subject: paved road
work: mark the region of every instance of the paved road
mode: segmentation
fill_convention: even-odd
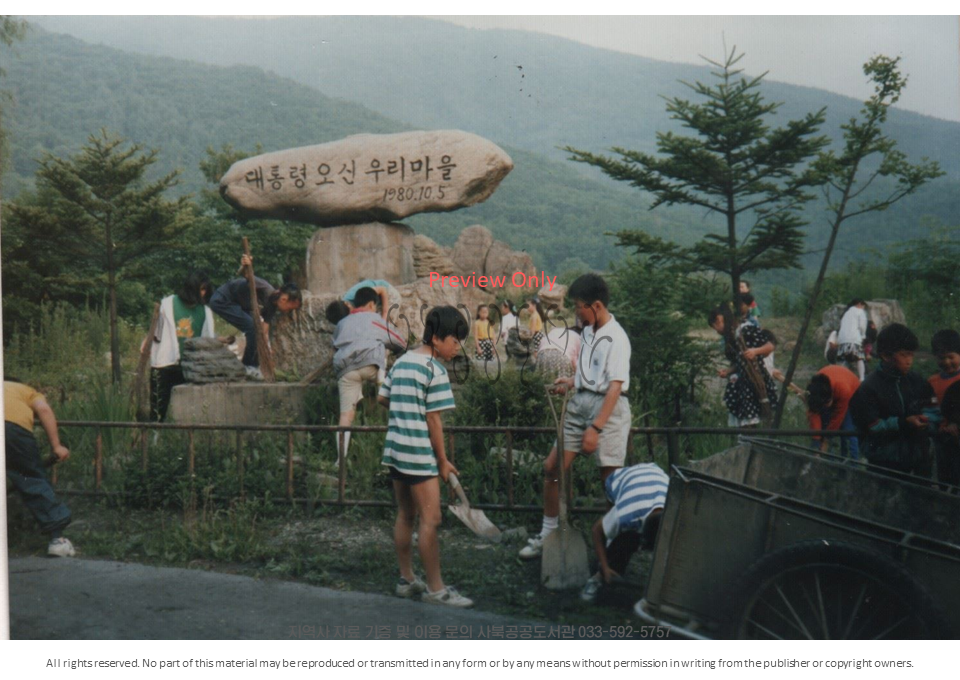
[[[339,637],[371,639],[381,633],[397,640],[404,625],[412,639],[417,633],[453,637],[487,635],[493,626],[535,625],[521,620],[470,610],[458,610],[381,595],[339,591],[296,583],[252,578],[198,570],[166,568],[99,560],[28,557],[10,559],[11,635],[14,639],[235,639],[335,638]],[[451,627],[457,627],[457,635],[449,635]]]

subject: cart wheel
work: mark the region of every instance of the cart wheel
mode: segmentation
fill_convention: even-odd
[[[817,540],[802,542],[763,556],[746,571],[740,580],[723,626],[724,637],[740,639],[948,639],[952,636],[943,614],[913,575],[902,566],[882,554],[848,543]]]

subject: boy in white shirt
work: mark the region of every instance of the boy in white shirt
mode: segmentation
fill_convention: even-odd
[[[609,290],[603,278],[595,274],[586,274],[573,281],[567,296],[574,301],[576,314],[583,327],[582,340],[574,378],[557,378],[555,385],[560,394],[571,388],[576,390],[568,405],[563,427],[565,449],[563,456],[565,470],[570,469],[577,453],[594,454],[603,480],[624,464],[631,419],[629,402],[626,396],[630,380],[629,372],[631,349],[629,338],[609,310]],[[558,457],[555,445],[544,464],[544,515],[540,534],[531,538],[520,552],[521,559],[532,559],[541,556],[543,541],[558,525],[559,508]]]

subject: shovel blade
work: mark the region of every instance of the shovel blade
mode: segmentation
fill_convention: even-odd
[[[541,571],[541,581],[546,588],[553,590],[564,590],[582,587],[590,576],[587,546],[581,534],[576,530],[562,523],[559,527],[548,535],[543,544]]]
[[[459,505],[450,505],[450,510],[460,521],[477,535],[493,542],[499,542],[501,539],[501,531],[488,519],[483,511]]]

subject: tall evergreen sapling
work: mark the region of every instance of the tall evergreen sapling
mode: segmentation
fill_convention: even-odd
[[[668,113],[696,135],[684,136],[669,132],[656,134],[659,156],[613,147],[618,159],[566,147],[572,160],[595,165],[612,178],[628,183],[655,196],[651,209],[664,205],[683,204],[699,207],[724,219],[725,231],[710,233],[689,247],[638,231],[618,231],[618,245],[636,248],[636,253],[648,256],[652,264],[663,264],[692,272],[717,271],[730,275],[732,297],[737,295],[741,276],[749,272],[798,266],[803,240],[801,206],[813,197],[807,190],[818,181],[818,176],[803,166],[828,142],[825,137],[815,136],[824,121],[824,109],[787,123],[785,127],[771,129],[767,122],[781,104],[765,102],[758,89],[765,74],[748,79],[735,66],[743,56],[733,48],[721,63],[710,61],[717,84],[684,83],[705,101],[696,104],[681,98],[666,99]]]

